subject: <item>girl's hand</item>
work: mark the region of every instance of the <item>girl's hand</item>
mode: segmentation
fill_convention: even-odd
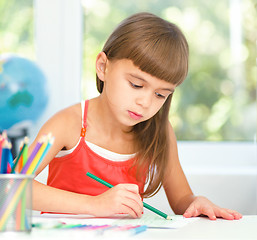
[[[207,199],[207,198],[199,196],[195,198],[195,199],[189,206],[183,215],[185,218],[194,217],[201,215],[202,214],[207,216],[212,220],[216,220],[217,216],[228,220],[238,220],[242,218],[241,214],[233,210],[221,208],[217,206]]]
[[[139,218],[142,216],[143,208],[143,203],[139,193],[139,187],[135,184],[119,184],[99,195],[94,197],[93,205],[95,210],[93,215],[98,216],[111,216],[115,214],[128,214],[135,218]]]

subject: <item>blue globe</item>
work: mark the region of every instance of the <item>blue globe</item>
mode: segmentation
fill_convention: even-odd
[[[28,122],[36,122],[36,121],[44,111],[47,105],[48,101],[47,81],[45,76],[39,67],[34,62],[16,55],[4,54],[0,56],[0,131],[7,130],[13,126],[21,123],[25,121]]]

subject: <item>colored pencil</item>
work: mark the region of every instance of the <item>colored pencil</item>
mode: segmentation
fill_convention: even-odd
[[[5,140],[3,144],[2,151],[1,166],[0,173],[4,174],[7,173],[7,169],[9,156],[9,148],[10,146],[7,140]]]
[[[148,227],[146,225],[142,225],[135,228],[132,228],[130,231],[131,234],[133,235],[138,234],[142,232],[147,230]]]
[[[17,231],[21,230],[21,214],[22,216],[21,212],[22,210],[21,207],[22,209],[22,205],[21,201],[19,201],[16,208],[16,229]]]
[[[0,134],[0,174],[1,172],[1,165],[2,151],[2,147],[4,140],[3,136]]]
[[[2,156],[3,148],[6,147],[7,135],[6,131],[3,131],[2,136],[0,133],[0,173],[4,173],[2,171],[2,167],[3,167],[4,170],[5,168],[5,163],[2,165]],[[6,161],[6,160],[7,159],[3,160]]]
[[[22,157],[22,163],[24,167],[27,162],[28,158],[28,141],[26,144],[25,140],[26,142],[26,138],[25,136],[24,143],[25,141],[25,146]]]
[[[143,201],[143,206],[151,211],[164,218],[167,220],[171,220],[171,217],[159,210],[144,202]],[[87,171],[86,175],[100,183],[110,188],[111,188],[114,186],[109,183],[92,174],[88,172]]]
[[[26,223],[27,219],[26,212],[26,203],[27,199],[26,194],[26,189],[25,189],[22,194],[21,197],[21,201],[20,199],[19,204],[21,204],[20,215],[19,214],[20,220],[20,230],[25,230],[26,228]]]
[[[116,229],[118,226],[116,225],[109,225],[111,226],[106,226],[108,227],[104,228],[97,230],[97,234],[99,235],[102,235],[106,232],[110,230]]]
[[[12,173],[16,172],[15,171],[15,169],[18,163],[19,163],[21,167],[19,172],[20,172],[23,166],[24,166],[23,161],[23,159],[22,160],[21,162],[21,158],[23,158],[23,154],[24,154],[25,149],[28,143],[28,139],[26,136],[24,139],[24,142],[22,142],[22,146],[20,151],[19,152],[18,156],[12,168],[11,174]]]
[[[13,164],[13,157],[11,151],[12,146],[10,142],[9,144],[8,150],[8,154],[7,169],[7,173],[11,173],[12,168]]]
[[[23,174],[27,174],[25,173],[29,170],[28,169],[32,163],[32,162],[34,159],[39,150],[43,143],[42,140],[39,140],[36,145],[28,159],[25,165],[22,169],[21,173]]]

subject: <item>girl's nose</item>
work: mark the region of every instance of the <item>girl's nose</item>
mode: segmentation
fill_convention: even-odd
[[[138,97],[136,103],[140,105],[144,108],[147,108],[151,106],[152,100],[152,94],[148,93],[145,93]]]

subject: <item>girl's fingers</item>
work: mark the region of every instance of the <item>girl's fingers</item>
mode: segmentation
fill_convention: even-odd
[[[129,214],[133,217],[141,217],[143,209],[143,203],[141,198],[138,192],[138,186],[134,184],[119,184],[114,188],[112,189],[115,193],[114,201],[116,205],[116,211]]]
[[[129,191],[133,192],[138,194],[139,193],[139,189],[138,185],[134,184],[119,184],[115,186],[120,187],[122,187],[128,190]]]
[[[198,197],[188,208],[183,215],[185,218],[194,217],[201,215],[201,214],[209,217],[209,219],[214,220],[218,217],[229,220],[238,220],[242,218],[241,214],[233,210],[218,207],[205,198],[201,197]]]
[[[143,208],[143,202],[141,197],[139,193],[139,189],[137,185],[133,184],[125,184],[125,186],[124,186],[127,191],[127,195],[129,198],[133,199],[137,202],[139,206]],[[127,186],[130,185],[129,187]]]
[[[143,203],[141,198],[139,194],[139,190],[137,185],[133,184],[119,184],[99,195],[95,196],[95,200],[97,207],[93,210],[93,215],[98,216],[111,216],[117,214],[123,213],[128,214],[135,218],[141,217],[143,210]]]
[[[238,220],[242,218],[242,215],[237,212],[233,210],[227,209],[220,209],[218,215],[217,213],[218,217],[221,217],[228,220]]]
[[[196,217],[201,215],[202,214],[207,216],[212,220],[216,220],[216,216],[212,208],[204,208],[201,210],[197,208],[193,205],[190,205],[189,207],[183,215],[183,216],[187,218],[192,217]]]
[[[133,184],[119,184],[118,186],[117,184],[117,189],[118,195],[133,199],[134,201],[138,203],[139,206],[143,207],[143,203],[140,195],[139,194],[139,190],[137,185]]]
[[[122,204],[129,208],[131,208],[135,213],[137,217],[141,217],[143,209],[143,204],[141,199],[138,195],[134,195],[136,194],[130,192],[126,192],[126,194],[124,198],[123,199]]]
[[[193,204],[191,204],[188,208],[183,215],[183,216],[187,218],[194,217],[195,217],[197,213],[197,208],[196,210]]]
[[[136,218],[140,217],[142,216],[138,216],[136,212],[131,208],[125,205],[122,205],[120,209],[120,213],[125,214],[129,214],[131,217]]]
[[[206,208],[208,209],[204,209],[202,213],[203,214],[209,217],[210,220],[216,220],[216,215],[213,209],[211,208]]]
[[[136,195],[132,193],[127,191],[128,192],[118,193],[121,194],[117,196],[114,200],[113,204],[115,204],[116,213],[123,213],[130,214],[134,217],[141,217],[143,209],[143,206],[136,200],[138,200]],[[133,214],[131,214],[131,211],[133,211]]]
[[[242,215],[236,211],[228,209],[226,209],[228,212],[234,216],[234,219],[238,220],[242,218]]]
[[[221,217],[227,220],[233,220],[234,218],[234,216],[224,209],[219,209],[217,213],[217,216],[220,217]]]
[[[132,200],[128,199],[123,202],[122,207],[124,209],[128,211],[123,213],[125,213],[129,214],[133,217],[136,218],[140,218],[142,215],[142,209]]]

